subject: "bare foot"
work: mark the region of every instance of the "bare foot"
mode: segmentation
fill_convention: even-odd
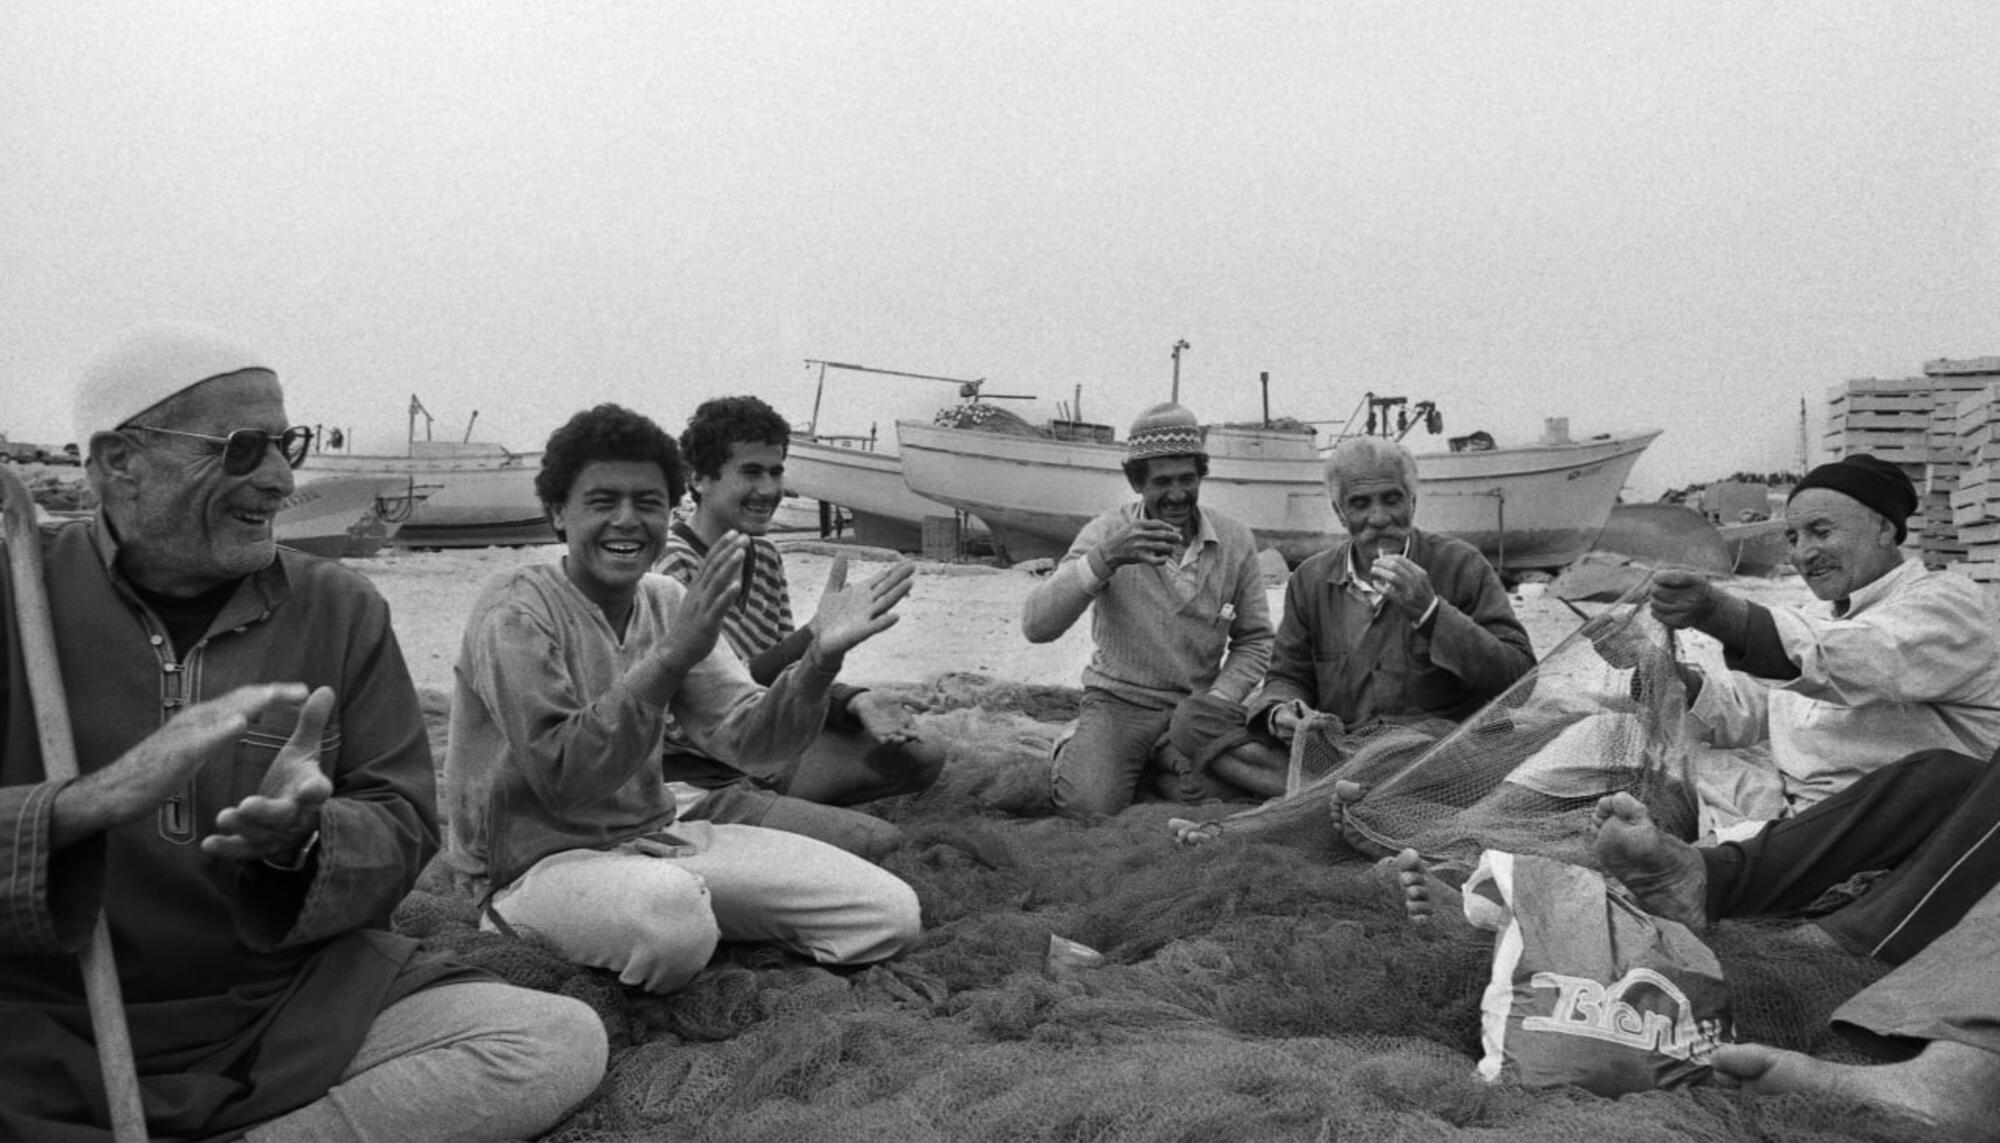
[[[1359,803],[1366,795],[1367,789],[1354,781],[1341,780],[1334,783],[1331,805],[1331,810],[1340,839],[1351,848],[1369,857],[1384,858],[1394,856],[1395,851],[1381,844],[1360,829],[1356,823],[1351,808]]]
[[[1952,1041],[1932,1041],[1916,1058],[1896,1064],[1865,1066],[1838,1064],[1789,1051],[1752,1043],[1718,1047],[1711,1064],[1724,1084],[1762,1095],[1797,1093],[1835,1095],[1898,1111],[1932,1124],[1963,1128],[1982,1137],[1993,1131],[1993,1119],[2000,1114],[2000,1054]]]
[[[1592,816],[1598,830],[1593,850],[1605,869],[1630,888],[1639,904],[1655,915],[1684,924],[1697,933],[1706,931],[1706,870],[1700,855],[1691,845],[1657,829],[1643,802],[1623,791],[1600,799]]]
[[[1453,919],[1463,919],[1463,900],[1460,892],[1432,875],[1424,865],[1417,850],[1406,848],[1383,862],[1394,871],[1402,894],[1406,916],[1412,924],[1421,926],[1439,923],[1449,926]]]
[[[1223,823],[1219,821],[1197,821],[1181,818],[1171,818],[1167,823],[1177,845],[1191,847],[1208,844],[1217,840],[1222,836]]]

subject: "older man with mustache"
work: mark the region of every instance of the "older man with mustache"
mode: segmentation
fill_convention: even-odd
[[[1284,793],[1290,741],[1307,718],[1332,715],[1349,731],[1385,723],[1450,722],[1465,718],[1525,674],[1535,664],[1532,646],[1495,572],[1474,547],[1458,539],[1430,534],[1414,527],[1417,488],[1415,460],[1399,443],[1362,436],[1343,441],[1329,453],[1324,472],[1332,506],[1347,532],[1346,540],[1302,563],[1289,580],[1270,672],[1247,706],[1248,739],[1214,759],[1210,766],[1220,777],[1270,797]]]

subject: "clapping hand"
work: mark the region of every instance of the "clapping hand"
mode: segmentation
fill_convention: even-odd
[[[227,754],[253,719],[276,705],[305,702],[308,688],[295,682],[242,686],[212,699],[190,705],[111,764],[64,787],[56,796],[51,823],[52,843],[58,848],[149,815],[205,765]]]
[[[320,810],[332,793],[332,783],[320,767],[320,742],[334,707],[335,694],[331,688],[321,687],[313,691],[300,710],[293,733],[271,763],[257,793],[218,813],[215,832],[201,841],[201,851],[213,856],[240,860],[291,859],[318,826]]]
[[[694,576],[673,615],[662,654],[682,672],[690,669],[712,652],[723,629],[723,623],[739,592],[744,561],[749,558],[750,540],[734,530],[724,534],[711,549]]]
[[[846,561],[843,557],[836,559],[811,626],[815,640],[824,651],[838,656],[897,623],[900,618],[893,610],[912,589],[915,566],[910,560],[901,561],[860,585],[845,585]]]

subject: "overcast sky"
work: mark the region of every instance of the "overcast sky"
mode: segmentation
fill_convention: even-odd
[[[400,443],[411,392],[436,413],[438,437],[474,436],[532,449],[571,411],[602,399],[632,404],[676,432],[702,397],[756,391],[802,426],[813,410],[811,357],[971,378],[1044,399],[1015,410],[1042,419],[1081,388],[1084,415],[1120,424],[1169,392],[1172,343],[1186,338],[1180,396],[1207,421],[1256,417],[1259,371],[1270,371],[1274,414],[1345,419],[1366,390],[1437,400],[1453,434],[1479,427],[1520,442],[1563,414],[1577,434],[1662,427],[1631,492],[1794,463],[1802,396],[1818,422],[1826,385],[1849,377],[1913,375],[1926,359],[2000,354],[2000,4],[1984,3],[1213,2],[1162,0],[847,3],[100,3],[13,0],[0,8],[0,429],[22,439],[68,440],[65,374],[100,340],[146,317],[202,320],[267,349],[282,371],[294,420],[353,426],[365,444]],[[821,429],[849,433],[929,414],[955,397],[939,384],[829,373]]]

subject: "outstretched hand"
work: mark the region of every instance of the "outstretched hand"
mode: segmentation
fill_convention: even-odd
[[[743,564],[749,557],[750,539],[732,530],[718,539],[700,565],[671,618],[661,654],[681,673],[691,669],[712,652],[723,630],[724,620],[740,593]]]
[[[294,730],[269,767],[257,793],[218,813],[214,832],[200,843],[204,854],[240,860],[291,859],[318,827],[320,809],[332,794],[332,783],[320,767],[320,742],[334,707],[335,694],[330,687],[321,687],[313,691],[301,709]]]
[[[870,736],[882,743],[898,743],[910,741],[917,737],[911,712],[901,701],[880,692],[870,690],[858,693],[849,700],[847,708]]]
[[[815,639],[824,651],[838,656],[894,625],[900,618],[893,610],[912,590],[915,564],[905,559],[860,585],[834,587],[834,578],[829,579],[829,590],[822,594],[818,609],[811,623]],[[835,575],[844,579],[845,567],[836,560]]]
[[[192,704],[109,765],[62,788],[52,809],[51,841],[57,848],[150,815],[206,764],[225,755],[240,738],[251,721],[275,705],[306,701],[308,688],[296,682],[242,686],[212,699]]]
[[[1686,569],[1666,568],[1653,573],[1650,589],[1650,609],[1654,617],[1666,627],[1677,629],[1690,628],[1702,629],[1710,623],[1717,609],[1719,592],[1701,573]]]

